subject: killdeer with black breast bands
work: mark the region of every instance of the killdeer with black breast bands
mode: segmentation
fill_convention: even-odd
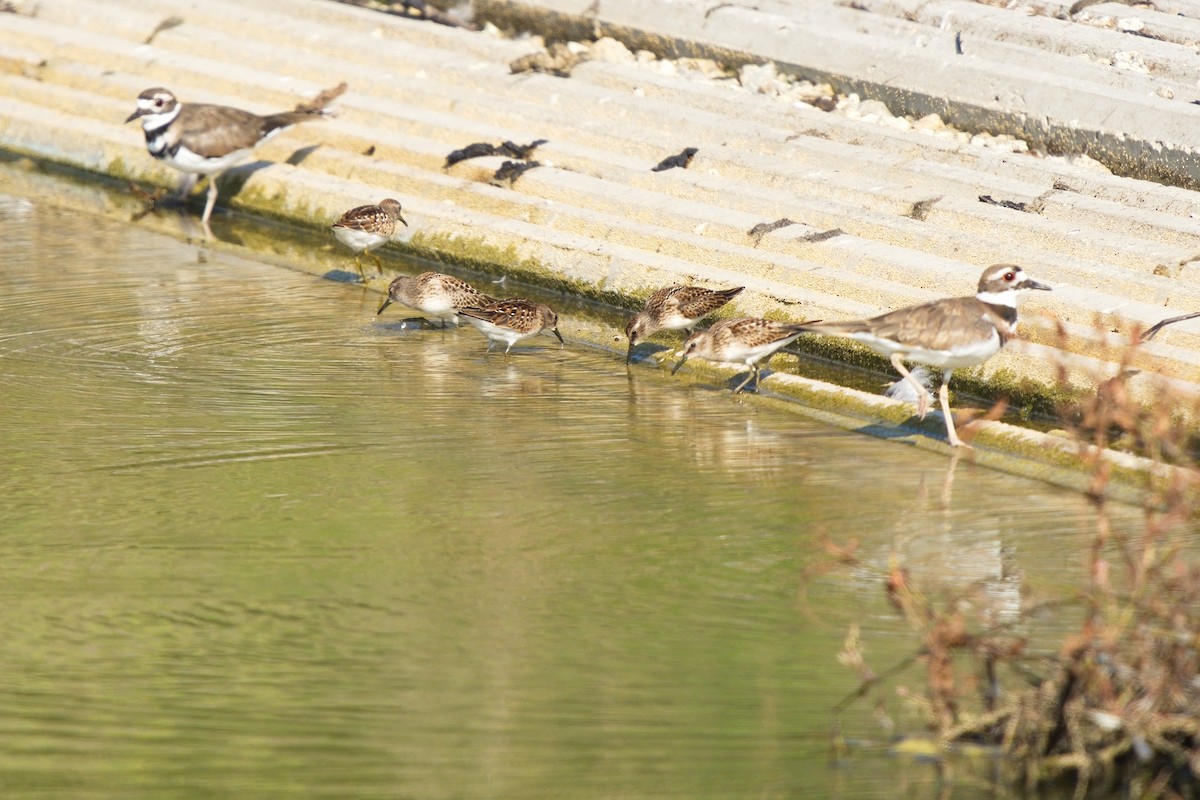
[[[686,330],[690,333],[693,326],[706,316],[721,308],[746,287],[739,287],[722,290],[713,290],[695,286],[672,285],[654,292],[648,299],[643,310],[628,321],[625,332],[629,341],[626,362],[630,364],[635,346],[644,339],[662,330]]]
[[[125,122],[141,119],[149,154],[185,174],[179,193],[180,200],[187,196],[201,175],[209,176],[208,197],[201,222],[206,229],[217,197],[217,179],[225,170],[251,160],[256,145],[267,138],[299,122],[319,118],[327,113],[323,107],[346,89],[344,85],[320,94],[322,107],[302,104],[294,111],[261,116],[241,109],[221,105],[181,103],[171,91],[161,87],[148,88],[138,96],[136,109]]]
[[[733,390],[734,394],[740,392],[753,380],[757,391],[760,372],[759,361],[770,356],[809,330],[808,326],[817,322],[786,323],[757,318],[743,318],[718,322],[708,330],[694,333],[684,343],[682,356],[672,370],[672,376],[692,355],[713,361],[745,364],[752,372]]]
[[[366,280],[362,265],[362,255],[381,246],[391,240],[395,233],[397,220],[407,227],[407,223],[402,216],[400,202],[388,197],[377,204],[359,206],[346,211],[331,227],[336,238],[355,252],[356,266],[363,281]],[[377,256],[373,256],[378,270],[382,271],[382,260]]]
[[[497,301],[481,292],[455,276],[429,271],[415,276],[399,276],[390,283],[387,296],[377,311],[377,315],[382,313],[391,303],[396,302],[440,319],[444,328],[447,322],[459,323],[457,311],[465,307],[485,307]]]
[[[517,342],[534,336],[548,329],[565,345],[562,337],[558,330],[558,315],[548,306],[523,299],[511,298],[492,302],[478,307],[465,307],[457,309],[457,314],[465,319],[487,337],[489,353],[496,342],[506,342],[506,355]]]
[[[939,399],[947,430],[949,444],[954,447],[963,445],[956,432],[948,401],[948,385],[953,369],[978,365],[997,353],[1016,332],[1018,294],[1023,290],[1051,290],[1050,286],[1028,278],[1019,266],[997,263],[982,273],[975,296],[948,298],[900,309],[866,320],[838,322],[834,321],[809,324],[805,329],[810,332],[846,337],[862,342],[880,354],[890,357],[891,363],[912,387],[918,397],[918,416],[923,419],[929,409],[930,393],[905,367],[903,362],[911,361],[943,369],[943,380],[939,390]]]

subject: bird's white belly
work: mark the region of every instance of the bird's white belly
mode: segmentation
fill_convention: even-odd
[[[797,334],[787,338],[758,345],[747,345],[735,342],[728,343],[723,351],[719,353],[717,358],[711,359],[721,361],[725,363],[740,364],[751,366],[781,349],[796,339],[801,334]]]
[[[347,227],[336,226],[331,229],[338,240],[356,252],[361,252],[375,248],[387,242],[388,238],[380,234]]]
[[[216,174],[232,167],[249,161],[253,156],[253,150],[249,149],[238,150],[218,158],[206,158],[195,153],[184,147],[179,147],[174,155],[164,155],[162,160],[169,165],[182,172],[209,175]]]
[[[757,346],[746,346],[738,348],[731,348],[727,355],[727,361],[744,364],[750,366],[769,356],[786,345],[788,341],[779,341]]]
[[[693,327],[698,320],[686,317],[678,313],[674,313],[661,319],[660,323],[662,330],[679,330]]]
[[[447,297],[438,297],[421,301],[417,308],[424,313],[441,318],[448,321],[457,321],[457,317],[453,306]]]
[[[510,328],[499,326],[485,320],[481,320],[473,317],[464,317],[467,321],[475,327],[491,341],[496,342],[503,342],[510,347],[517,342],[532,335],[532,333],[522,333]]]
[[[977,365],[994,355],[1001,349],[1002,343],[999,334],[994,330],[990,338],[962,344],[945,351],[927,349],[902,345],[892,341],[874,338],[869,335],[859,335],[851,334],[850,337],[863,342],[887,357],[899,352],[906,361],[912,361],[946,369],[953,369]]]

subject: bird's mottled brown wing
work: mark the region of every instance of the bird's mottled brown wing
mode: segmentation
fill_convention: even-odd
[[[674,294],[682,289],[687,288],[680,285],[671,285],[656,291],[649,296],[644,307],[648,310],[656,308],[669,309],[668,304],[672,302],[671,299]]]
[[[789,338],[808,330],[807,323],[788,323],[750,317],[719,323],[709,330],[719,336],[725,335],[751,346],[758,346]]]
[[[454,276],[439,273],[436,278],[445,293],[451,297],[451,301],[455,307],[481,307],[496,304],[496,300],[484,294],[466,282]]]
[[[520,321],[529,317],[535,312],[535,306],[527,301],[510,299],[498,301],[479,306],[464,307],[460,313],[470,317],[487,321],[500,326],[517,328]]]
[[[344,213],[333,226],[365,231],[377,231],[393,221],[378,205],[365,205],[353,208]]]
[[[743,287],[725,290],[712,290],[701,287],[691,286],[680,286],[670,293],[665,304],[668,311],[673,305],[682,316],[692,319],[703,317],[719,309],[745,288]]]

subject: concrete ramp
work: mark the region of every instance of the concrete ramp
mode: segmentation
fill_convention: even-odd
[[[513,60],[542,50],[542,41],[448,27],[324,0],[41,0],[0,16],[0,148],[148,184],[175,185],[176,175],[147,156],[139,127],[122,124],[141,89],[165,85],[185,101],[220,102],[260,112],[283,110],[343,80],[350,86],[334,119],[297,126],[259,149],[265,163],[241,169],[241,189],[222,194],[221,205],[322,227],[352,206],[397,196],[411,225],[401,246],[632,306],[660,286],[681,280],[748,287],[729,313],[829,319],[866,315],[946,295],[970,294],[984,265],[1008,260],[1055,287],[1023,305],[1022,339],[964,379],[979,393],[1053,389],[1059,361],[1067,358],[1080,385],[1111,369],[1123,326],[1200,310],[1200,196],[1186,187],[1196,185],[1200,6],[1182,2],[1172,14],[1121,5],[1038,3],[1003,9],[982,3],[913,1],[714,3],[632,0],[549,0],[528,4],[479,0],[479,20],[536,26],[549,35],[611,34],[625,40],[574,49],[589,56],[563,76],[510,70]],[[1166,329],[1139,353],[1134,389],[1156,391],[1155,375],[1185,387],[1200,383],[1199,319]],[[511,182],[494,178],[503,154],[444,166],[447,153],[475,142],[523,144],[545,138],[532,157],[542,164]],[[687,168],[651,171],[661,160],[690,147],[698,151]],[[881,361],[815,341],[802,344],[838,358]]]

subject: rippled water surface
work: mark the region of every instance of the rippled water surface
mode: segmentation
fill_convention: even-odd
[[[988,581],[998,606],[1015,602],[1024,585],[1052,589],[1073,576],[1089,511],[1075,495],[852,432],[819,427],[791,410],[680,381],[642,364],[627,372],[621,354],[572,345],[570,315],[564,316],[565,349],[549,336],[490,357],[475,330],[424,331],[401,327],[402,308],[374,317],[380,296],[356,287],[14,196],[0,197],[6,251],[0,263],[0,631],[0,793],[5,797],[74,798],[861,797],[934,796],[935,784],[922,768],[866,751],[847,766],[828,759],[833,705],[856,685],[836,657],[849,623],[863,621],[881,667],[913,650],[870,569],[823,571],[821,539],[858,540],[865,562],[881,568],[898,543],[914,569],[946,583]],[[877,732],[864,705],[841,720],[848,729]]]

